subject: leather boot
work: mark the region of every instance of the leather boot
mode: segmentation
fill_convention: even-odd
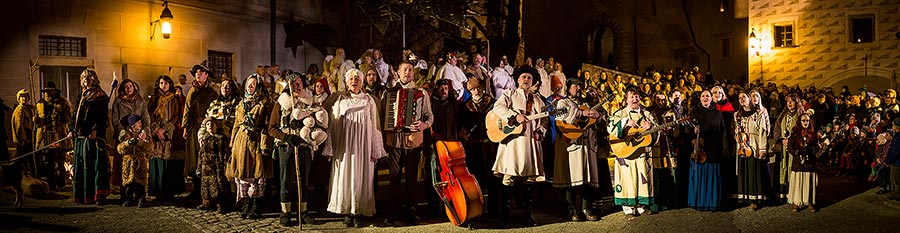
[[[524,191],[522,196],[523,204],[523,208],[525,213],[524,217],[528,225],[537,226],[538,224],[533,214],[532,185],[525,185],[522,191]]]
[[[500,222],[499,223],[500,226],[505,226],[509,218],[509,216],[511,205],[510,195],[511,195],[510,187],[504,185],[499,188],[501,194],[499,198],[499,218]]]
[[[240,216],[243,220],[244,219],[248,218],[253,203],[250,198],[241,198],[240,201],[242,204],[241,212]]]
[[[281,213],[279,217],[279,224],[283,226],[288,226],[290,222],[290,209],[291,203],[289,202],[282,202],[281,205]]]
[[[570,221],[576,222],[582,220],[576,208],[573,207],[575,206],[569,205],[568,210],[569,208]]]
[[[249,212],[247,216],[247,219],[260,219],[262,215],[261,214],[261,203],[260,198],[250,198],[251,206]]]

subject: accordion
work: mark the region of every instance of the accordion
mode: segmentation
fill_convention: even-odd
[[[384,125],[383,129],[386,131],[397,131],[406,132],[411,131],[409,128],[413,122],[419,120],[417,102],[425,96],[422,90],[417,88],[405,88],[407,89],[390,90],[386,93],[385,104],[387,107],[387,111],[385,115]]]

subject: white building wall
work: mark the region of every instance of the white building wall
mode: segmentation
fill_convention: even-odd
[[[775,82],[780,84],[825,87],[829,86],[837,88],[846,84],[853,90],[864,85],[871,89],[880,90],[886,89],[890,85],[895,73],[900,70],[900,39],[895,34],[900,32],[900,1],[892,0],[749,0],[749,26],[756,29],[756,33],[772,44],[774,24],[785,23],[794,23],[795,48],[772,48],[758,57],[750,50],[748,57],[748,68],[751,82],[761,79],[765,82]],[[874,42],[861,44],[850,43],[850,16],[860,14],[875,14],[875,35]],[[759,63],[762,59],[762,69]]]

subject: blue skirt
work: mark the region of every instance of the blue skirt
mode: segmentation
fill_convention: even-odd
[[[691,164],[689,176],[688,197],[688,206],[694,209],[702,211],[713,211],[718,209],[720,205],[722,197],[721,184],[720,165],[717,163],[709,162],[701,164],[692,161]]]

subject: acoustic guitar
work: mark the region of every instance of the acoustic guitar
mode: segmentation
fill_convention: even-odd
[[[489,139],[493,142],[501,143],[505,141],[512,136],[522,134],[525,128],[523,124],[510,125],[510,119],[503,118],[492,110],[486,115],[485,121],[485,125]],[[557,116],[564,114],[569,110],[566,109],[556,109],[548,111],[534,114],[525,117],[529,121],[550,116],[550,115]]]
[[[581,137],[586,129],[596,123],[598,119],[592,118],[581,118],[570,124],[561,119],[556,119],[555,123],[557,128],[562,136],[570,140],[574,140]],[[595,110],[599,109],[602,105],[609,101],[613,99],[614,95],[606,95],[608,96],[592,107],[588,107],[587,105],[582,105],[578,107],[582,112],[589,110]],[[573,111],[567,114],[575,114]]]
[[[645,130],[638,128],[626,128],[627,134],[622,138],[618,138],[617,135],[610,135],[609,138],[610,145],[614,155],[619,158],[628,159],[633,159],[638,157],[643,151],[638,150],[650,145],[654,141],[656,141],[657,134],[655,133],[661,130],[689,120],[690,117],[685,117],[671,122],[653,127],[651,129]]]

